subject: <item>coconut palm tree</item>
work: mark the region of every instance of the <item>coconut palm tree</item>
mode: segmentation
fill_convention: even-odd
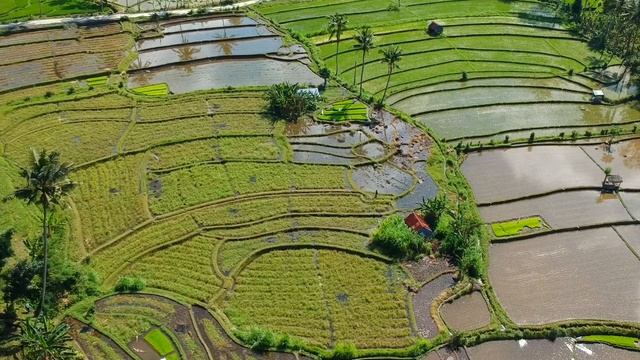
[[[382,99],[383,102],[385,100],[391,76],[395,68],[399,68],[398,63],[402,58],[402,54],[403,52],[401,48],[395,45],[383,48],[379,51],[383,55],[382,62],[387,64],[388,71],[386,84]]]
[[[339,51],[339,47],[342,33],[346,30],[348,22],[346,16],[337,13],[329,16],[329,22],[328,29],[330,34],[329,39],[331,39],[334,35],[336,38],[335,70],[336,76],[338,76],[339,66],[338,61]]]
[[[370,27],[364,25],[357,33],[355,37],[356,43],[356,47],[362,51],[362,60],[360,80],[360,87],[359,92],[361,96],[362,93],[363,79],[365,64],[365,57],[368,52],[373,48],[374,44],[374,35]]]
[[[53,206],[60,204],[63,198],[77,185],[67,178],[71,170],[71,164],[65,163],[61,163],[59,153],[43,150],[39,152],[33,151],[33,161],[30,168],[22,170],[21,175],[26,181],[25,187],[18,189],[14,192],[14,196],[25,201],[30,204],[36,204],[41,206],[43,214],[42,223],[42,235],[44,251],[43,258],[43,273],[42,278],[41,301],[38,310],[39,314],[43,313],[45,302],[47,278],[48,256],[49,222],[49,213]]]
[[[32,318],[26,319],[20,326],[20,334],[17,338],[21,346],[22,358],[32,360],[58,360],[75,359],[75,353],[69,344],[72,339],[69,333],[69,325],[62,323],[54,326],[44,317],[40,317],[36,319]]]

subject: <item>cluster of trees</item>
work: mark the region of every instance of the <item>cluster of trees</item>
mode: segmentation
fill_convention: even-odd
[[[7,336],[16,333],[15,324],[19,324],[19,331],[15,337],[19,342],[21,357],[25,359],[72,359],[75,355],[69,345],[69,327],[64,323],[56,324],[49,320],[58,313],[63,303],[71,303],[83,297],[98,294],[96,278],[94,274],[82,266],[69,261],[64,253],[62,241],[66,236],[66,226],[64,218],[57,210],[64,204],[64,199],[76,185],[68,177],[73,165],[61,162],[59,153],[42,151],[33,153],[33,161],[29,168],[22,170],[22,176],[26,184],[4,200],[20,199],[41,209],[42,223],[41,236],[33,239],[24,239],[24,244],[29,256],[16,258],[9,268],[7,260],[14,255],[12,245],[13,231],[9,230],[0,236],[0,262],[2,293],[5,306],[3,335]]]
[[[390,256],[400,259],[415,259],[431,250],[431,243],[426,242],[424,238],[406,225],[402,216],[395,214],[384,219],[374,233],[372,240],[372,244]]]
[[[354,39],[356,42],[356,48],[362,52],[362,58],[360,66],[360,71],[359,94],[362,95],[363,89],[363,84],[366,61],[366,56],[375,46],[375,35],[369,26],[364,26],[357,30]],[[345,15],[337,13],[333,15],[330,15],[327,29],[331,40],[335,35],[336,41],[335,66],[335,72],[336,76],[340,75],[339,70],[340,43],[342,35],[348,28],[348,20]],[[382,100],[384,102],[392,73],[395,69],[399,68],[398,64],[402,58],[403,53],[401,48],[395,45],[391,45],[379,50],[382,55],[381,61],[387,65],[387,80]],[[354,84],[355,86],[356,72],[354,68]]]
[[[441,252],[451,257],[464,273],[476,278],[480,277],[483,271],[484,263],[482,256],[481,242],[482,232],[482,222],[469,204],[460,202],[452,209],[445,194],[441,194],[432,199],[422,202],[420,209],[421,214],[435,229],[434,236],[440,240],[440,248]]]
[[[563,15],[569,20],[573,22],[577,31],[588,40],[591,46],[601,54],[600,59],[595,59],[593,66],[597,68],[605,68],[615,56],[620,59],[625,68],[625,72],[621,78],[622,80],[627,72],[640,73],[640,2],[636,0],[603,0],[601,6],[592,6],[592,2],[585,0],[575,0],[568,5],[564,0],[546,0],[549,5],[556,10],[557,14]]]

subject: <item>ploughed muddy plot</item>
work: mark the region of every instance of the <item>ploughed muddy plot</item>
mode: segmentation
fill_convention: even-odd
[[[627,225],[623,226],[616,226],[615,230],[619,235],[626,243],[628,247],[630,247],[632,251],[634,251],[636,256],[640,258],[640,225]]]
[[[624,141],[610,145],[589,146],[585,145],[581,148],[603,168],[611,168],[613,174],[617,174],[623,176],[623,182],[620,188],[627,189],[640,189],[640,139],[635,139]]]
[[[412,298],[413,303],[413,307],[418,335],[428,338],[434,338],[438,333],[438,328],[430,312],[432,301],[447,289],[455,285],[456,282],[452,273],[444,273],[425,284]]]
[[[632,280],[640,276],[639,260],[629,249],[625,243],[612,228],[601,228],[597,229],[539,236],[531,239],[491,245],[489,253],[489,276],[499,299],[510,317],[518,324],[539,324],[570,319],[597,319],[616,320],[636,322],[640,321],[640,283]]]
[[[4,60],[0,63],[0,91],[4,91],[44,83],[117,70],[119,63],[124,56],[131,38],[129,34],[124,32],[119,24],[112,24],[87,28],[72,26],[62,29],[39,30],[27,33],[11,33],[0,36],[0,46],[2,50]]]
[[[456,299],[451,302],[443,304],[440,311],[443,318],[448,327],[458,331],[467,331],[483,327],[490,324],[491,316],[488,309],[487,304],[481,292],[477,291],[473,292]]]
[[[535,216],[540,216],[551,229],[562,229],[588,225],[612,223],[633,220],[621,202],[617,194],[603,194],[598,190],[572,191],[553,194],[541,197],[512,202],[496,205],[480,207],[480,213],[483,220],[487,223],[492,223]]]
[[[640,352],[628,351],[600,344],[585,344],[577,343],[575,339],[569,338],[559,338],[554,341],[544,340],[494,341],[488,342],[472,347],[465,349],[471,360],[517,359],[522,360],[557,359],[594,360],[635,360],[640,359]]]
[[[310,61],[304,48],[298,45],[286,45],[282,37],[265,26],[248,17],[220,17],[175,23],[169,23],[162,26],[162,37],[141,40],[135,45],[140,57],[131,65],[128,87],[133,88],[155,83],[167,83],[172,93],[182,93],[211,88],[268,85],[286,81],[319,86],[323,80],[309,69]]]
[[[478,203],[488,203],[513,199],[565,189],[581,187],[587,187],[600,188],[605,173],[578,147],[552,146],[537,146],[525,148],[516,148],[505,150],[490,150],[469,154],[461,167],[473,190]]]

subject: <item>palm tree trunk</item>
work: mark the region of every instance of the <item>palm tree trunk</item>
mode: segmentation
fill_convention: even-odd
[[[365,63],[365,57],[366,53],[363,49],[362,61],[360,79],[360,85],[359,94],[362,95],[363,78]]]
[[[390,81],[390,79],[392,72],[391,68],[389,68],[388,73],[387,81],[386,84],[382,99],[383,103],[384,102]]]
[[[44,256],[43,272],[42,281],[41,300],[38,312],[38,315],[43,315],[44,311],[46,292],[47,279],[48,265],[48,249],[49,245],[48,240],[48,232],[49,228],[48,223],[47,212],[48,206],[45,204],[43,204],[43,234]]]
[[[335,59],[336,65],[335,63],[336,72],[336,76],[339,76],[338,69],[339,71],[338,59],[339,51],[340,35],[338,34],[336,38],[336,52]]]

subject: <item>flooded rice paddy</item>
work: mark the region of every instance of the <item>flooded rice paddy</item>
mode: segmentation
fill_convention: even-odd
[[[141,39],[136,45],[138,57],[132,64],[128,84],[130,88],[165,82],[173,93],[184,93],[199,90],[214,88],[271,85],[285,81],[318,86],[324,81],[307,67],[310,61],[304,48],[298,45],[287,45],[280,34],[248,17],[218,17],[212,18],[161,24],[160,29],[162,36]]]
[[[537,147],[517,148],[506,150],[493,150],[470,154],[462,165],[462,171],[469,182],[479,203],[487,203],[512,199],[559,190],[580,187],[600,187],[605,173],[578,147],[556,146],[535,146]]]
[[[479,328],[488,325],[491,320],[491,316],[488,309],[487,304],[481,292],[474,291],[457,299],[452,302],[443,304],[440,311],[444,320],[448,327],[458,331],[467,331]]]
[[[640,139],[634,139],[617,143],[610,146],[603,145],[595,146],[582,146],[585,152],[603,168],[611,168],[613,174],[618,174],[622,176],[624,181],[622,185],[623,188],[631,188],[640,189]]]
[[[564,126],[564,127],[606,124],[616,124],[634,121],[640,121],[640,109],[635,105],[622,105],[612,106],[585,104],[570,104],[554,103],[542,104],[499,105],[495,105],[466,109],[449,110],[436,113],[414,116],[417,120],[421,121],[431,128],[436,134],[447,139],[484,136],[498,132],[508,131],[517,131],[523,129]]]
[[[640,321],[640,282],[633,280],[640,276],[639,260],[630,250],[614,230],[610,228],[597,229],[538,236],[531,239],[491,245],[489,253],[490,264],[489,273],[493,287],[509,316],[518,324],[540,324],[570,319],[599,319],[629,321],[636,322]]]
[[[418,334],[423,337],[432,338],[438,334],[438,329],[431,315],[430,310],[433,300],[437,297],[444,291],[454,285],[456,281],[451,273],[445,273],[427,283],[413,296],[413,306]]]
[[[633,221],[617,195],[613,194],[604,195],[596,190],[586,190],[557,193],[541,197],[512,202],[496,205],[481,207],[480,212],[482,219],[487,223],[501,222],[508,220],[536,216],[540,216],[551,229],[560,229],[599,224],[604,224],[625,221]]]
[[[544,340],[497,341],[488,342],[466,349],[468,355],[470,360],[518,359],[519,360],[540,360],[544,359],[553,360],[563,360],[567,359],[580,360],[636,360],[640,359],[640,352],[627,351],[600,344],[577,344],[575,339],[567,338],[559,338],[554,341]]]

